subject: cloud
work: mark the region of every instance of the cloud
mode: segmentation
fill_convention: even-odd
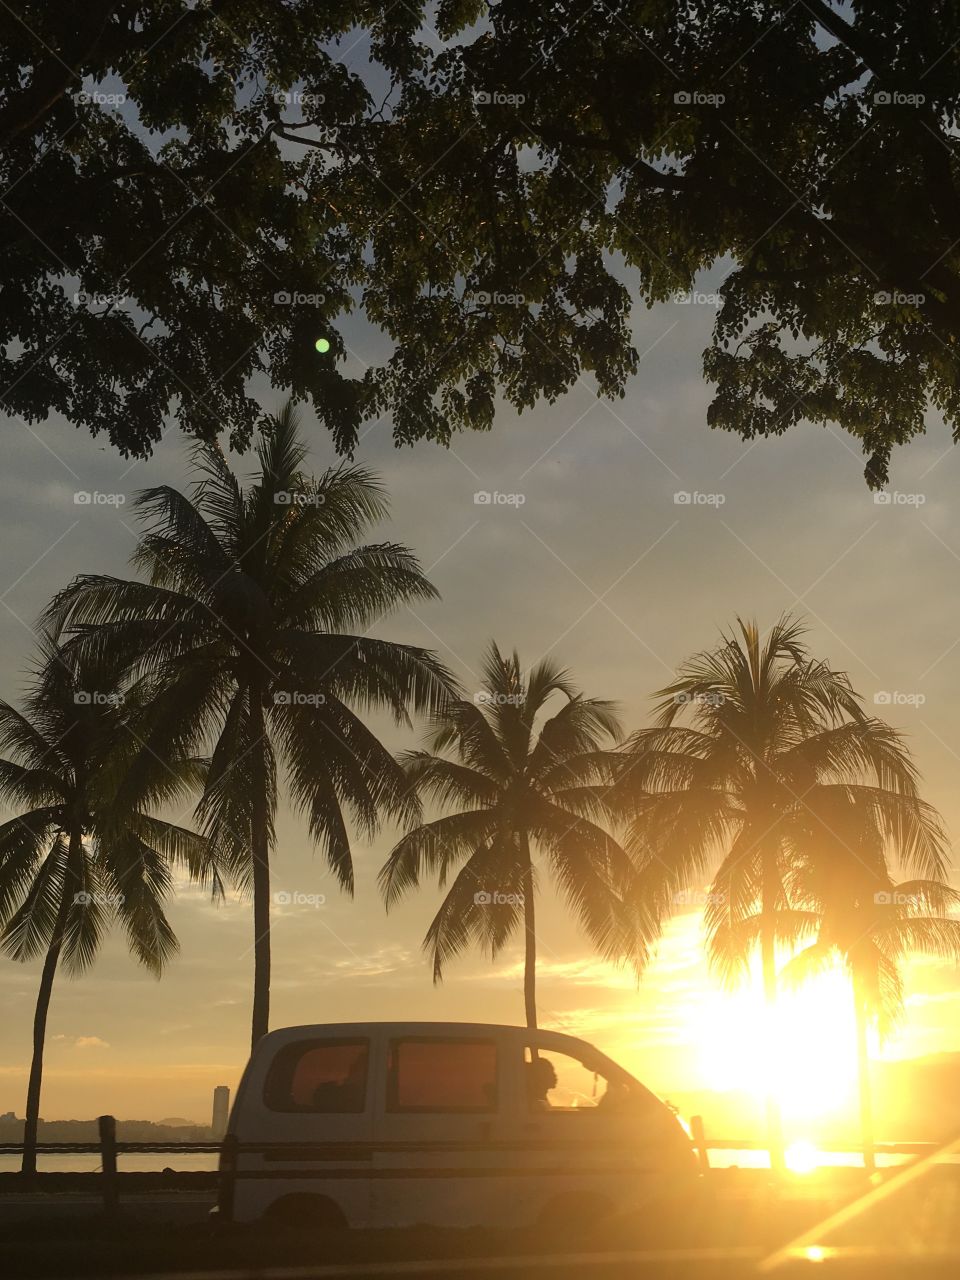
[[[78,1049],[91,1049],[110,1048],[109,1043],[97,1036],[78,1036],[74,1043],[74,1047]]]

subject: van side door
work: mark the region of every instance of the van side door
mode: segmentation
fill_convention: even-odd
[[[384,1227],[423,1224],[462,1226],[495,1222],[510,1206],[504,1178],[505,1104],[508,1093],[508,1052],[500,1036],[480,1029],[475,1036],[460,1034],[386,1034],[383,1048],[385,1068],[382,1093],[376,1102],[373,1215]]]
[[[375,1054],[375,1036],[357,1033],[340,1037],[303,1037],[278,1049],[265,1074],[258,1110],[261,1120],[240,1137],[241,1143],[253,1141],[262,1145],[241,1162],[247,1178],[260,1184],[259,1196],[262,1212],[278,1207],[278,1201],[297,1197],[309,1218],[309,1197],[333,1202],[350,1225],[365,1225],[369,1215],[369,1173],[372,1163],[372,1120],[371,1107]]]

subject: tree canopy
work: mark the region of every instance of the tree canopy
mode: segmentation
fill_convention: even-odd
[[[340,449],[351,449],[362,420],[390,413],[398,443],[491,425],[497,393],[518,409],[558,396],[589,372],[601,395],[618,396],[639,361],[631,339],[631,306],[688,297],[701,271],[720,265],[719,304],[703,371],[714,387],[708,422],[748,438],[781,433],[802,419],[840,425],[863,449],[869,483],[885,483],[892,449],[918,435],[931,405],[960,434],[960,186],[958,182],[956,8],[943,0],[919,7],[904,0],[748,0],[608,0],[588,11],[579,1],[443,0],[438,5],[236,0],[21,4],[5,13],[0,69],[0,146],[3,346],[0,405],[33,420],[54,409],[136,453],[156,440],[171,401],[185,429],[206,436],[227,420],[242,445],[259,417],[248,380],[258,372],[312,401]],[[343,370],[343,319],[353,309],[384,331],[392,351],[355,375]],[[356,42],[369,40],[370,65],[357,70]],[[100,301],[75,304],[73,289]]]

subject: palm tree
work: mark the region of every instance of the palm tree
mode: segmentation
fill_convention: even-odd
[[[865,788],[823,788],[811,806],[806,840],[794,850],[794,861],[788,875],[789,897],[796,906],[794,922],[804,921],[797,935],[809,934],[812,921],[817,922],[816,940],[793,956],[782,972],[785,979],[794,983],[840,960],[850,976],[854,1007],[862,1141],[866,1168],[875,1168],[873,1121],[868,1046],[868,1026],[874,1022],[883,1035],[895,1025],[904,1010],[900,963],[911,951],[960,960],[960,922],[946,914],[960,903],[960,893],[946,885],[943,866],[931,866],[932,877],[893,883],[888,862],[888,850],[896,864],[909,872],[915,868],[914,851],[910,843],[911,815],[903,812],[903,798]],[[943,845],[947,841],[937,814],[927,806],[921,806],[930,835]]]
[[[433,712],[453,687],[452,678],[430,651],[373,637],[368,633],[384,613],[406,602],[437,596],[410,550],[393,542],[358,545],[358,537],[387,511],[384,490],[369,470],[342,465],[312,480],[301,469],[307,453],[291,403],[264,427],[258,449],[259,473],[244,489],[216,445],[199,444],[193,455],[200,478],[191,497],[165,485],[141,493],[136,505],[149,524],[133,562],[149,574],[149,583],[93,575],[76,580],[51,605],[50,622],[73,631],[75,644],[150,682],[156,722],[148,741],[162,755],[212,743],[211,766],[197,812],[205,832],[232,852],[234,872],[244,885],[252,881],[254,926],[253,1044],[268,1031],[270,983],[270,860],[278,795],[278,765],[285,766],[292,797],[345,891],[353,891],[353,867],[345,812],[369,835],[384,815],[408,816],[412,803],[399,765],[361,718],[362,712],[387,710],[399,724],[408,724],[408,708]]]
[[[867,786],[877,797],[878,822],[903,824],[902,838],[920,872],[936,880],[944,869],[941,835],[917,797],[915,773],[894,730],[866,715],[846,676],[809,657],[800,622],[784,616],[762,641],[757,625],[743,621],[715,647],[684,662],[675,681],[658,693],[658,725],[633,735],[627,745],[627,764],[621,785],[632,816],[628,844],[640,863],[642,892],[665,912],[680,890],[701,879],[719,862],[706,914],[710,933],[738,928],[759,902],[757,925],[765,1001],[771,1013],[776,1000],[778,921],[790,906],[784,882],[789,852],[800,843],[818,793],[828,787]],[[766,1099],[771,1166],[782,1168],[783,1152],[779,1111],[772,1087]]]
[[[124,698],[110,678],[48,644],[22,713],[0,701],[0,796],[17,814],[0,826],[0,947],[15,960],[28,961],[44,955],[36,1006],[24,1136],[23,1173],[34,1175],[46,1025],[53,984],[61,962],[72,973],[80,973],[92,963],[111,920],[123,926],[132,954],[156,976],[178,947],[162,903],[171,886],[171,864],[182,864],[194,878],[219,886],[215,857],[206,841],[193,832],[151,815],[150,808],[180,800],[203,776],[198,761],[164,760],[142,750],[137,729],[141,708],[134,693]],[[133,761],[141,757],[136,787],[120,785]]]
[[[506,659],[493,644],[482,662],[482,687],[474,700],[451,700],[435,718],[428,750],[407,752],[402,759],[411,789],[449,811],[433,820],[413,825],[394,847],[379,876],[388,909],[428,871],[436,874],[442,889],[455,868],[459,867],[423,942],[432,960],[434,980],[440,982],[446,962],[474,941],[494,956],[522,926],[525,941],[524,994],[526,1022],[531,1029],[537,1028],[535,900],[538,880],[533,854],[537,851],[579,922],[603,954],[622,955],[624,922],[620,894],[633,871],[630,860],[609,830],[614,818],[607,795],[618,759],[610,748],[622,731],[612,703],[581,696],[565,671],[546,659],[524,675],[516,652]],[[564,699],[556,709],[541,718],[554,694]],[[635,957],[642,959],[643,939],[638,936]]]

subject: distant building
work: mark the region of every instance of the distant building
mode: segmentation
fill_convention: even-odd
[[[224,1085],[215,1086],[213,1097],[212,1123],[211,1123],[213,1138],[218,1141],[224,1137],[227,1128],[230,1092],[228,1087]]]

